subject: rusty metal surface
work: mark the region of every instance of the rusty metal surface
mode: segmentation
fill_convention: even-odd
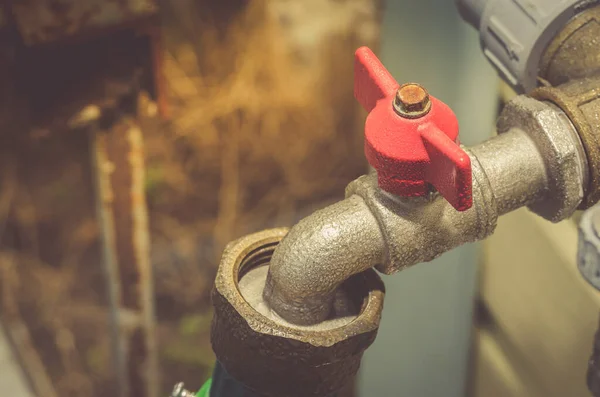
[[[600,5],[583,12],[571,21],[554,39],[547,48],[540,64],[539,76],[554,86],[565,83],[571,80],[581,78],[600,71],[600,36]]]
[[[585,151],[575,127],[564,110],[550,103],[524,96],[518,96],[506,105],[497,122],[497,130],[500,135],[519,129],[523,130],[535,145],[537,154],[542,161],[545,176],[544,189],[537,186],[538,193],[543,195],[535,202],[529,203],[528,208],[538,215],[553,222],[559,222],[572,216],[584,198],[590,178],[590,172]],[[492,175],[491,180],[502,181],[511,169],[511,164],[517,164],[514,158],[520,148],[514,147],[505,152],[498,152],[491,158],[498,158],[496,166],[486,170],[487,175]],[[533,169],[524,175],[525,166],[520,166],[521,174],[516,174],[511,182],[503,184],[514,197],[520,183],[529,183],[530,192],[534,190],[530,179]],[[528,164],[534,165],[535,160],[531,158]],[[499,171],[505,174],[500,176]]]
[[[98,199],[98,213],[101,223],[106,268],[113,315],[116,362],[115,372],[120,385],[120,397],[158,397],[158,366],[155,333],[152,272],[149,257],[149,239],[148,222],[144,188],[144,166],[142,132],[136,119],[124,116],[108,129],[93,134],[94,167],[97,179]]]
[[[14,1],[12,7],[16,25],[26,45],[31,45],[51,42],[91,30],[101,30],[128,23],[133,21],[151,16],[157,13],[158,7],[155,0],[22,0]]]
[[[577,79],[556,87],[543,87],[531,93],[535,98],[552,102],[565,112],[575,127],[583,145],[587,159],[589,176],[587,186],[585,186],[585,196],[578,209],[586,209],[592,206],[600,200],[600,73],[595,76]]]
[[[425,116],[431,109],[431,101],[428,93],[426,89],[420,85],[415,83],[408,83],[400,86],[396,94],[394,102],[394,107],[399,115],[409,118],[419,118]]]
[[[267,264],[276,245],[287,233],[287,229],[271,229],[245,237],[227,245],[221,262],[212,295],[215,308],[211,336],[211,341],[218,360],[234,378],[261,395],[283,397],[303,397],[328,395],[339,391],[354,381],[364,351],[374,340],[380,323],[384,294],[383,282],[372,269],[350,278],[343,288],[360,311],[353,321],[342,326],[328,329],[310,329],[292,326],[262,315],[245,300],[238,287],[238,279],[247,269]]]

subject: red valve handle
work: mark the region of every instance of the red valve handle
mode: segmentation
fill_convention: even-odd
[[[361,47],[355,52],[355,70],[354,93],[356,99],[369,113],[365,126],[365,152],[367,160],[378,172],[379,186],[384,190],[393,194],[412,197],[424,196],[430,192],[432,186],[457,210],[464,211],[472,207],[472,175],[470,157],[460,148],[458,136],[459,129],[456,117],[450,108],[438,99],[430,97],[431,109],[428,113],[418,118],[409,118],[399,115],[394,109],[393,103],[400,86],[369,48]]]

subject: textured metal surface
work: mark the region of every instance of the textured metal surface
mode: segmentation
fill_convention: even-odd
[[[547,180],[544,161],[534,141],[523,130],[514,129],[507,133],[502,134],[470,149],[471,154],[476,157],[484,170],[495,198],[498,215],[503,215],[519,208],[539,201],[545,195]],[[522,178],[525,174],[528,178]]]
[[[384,291],[382,282],[372,269],[349,278],[343,287],[355,305],[361,309],[355,320],[341,327],[322,331],[283,325],[272,318],[264,316],[254,309],[243,297],[238,287],[238,280],[249,268],[268,264],[274,248],[287,233],[287,229],[273,229],[250,235],[229,244],[224,251],[212,295],[215,312],[212,325],[211,340],[216,356],[228,373],[250,389],[266,396],[289,397],[321,396],[335,393],[354,379],[364,350],[374,341],[379,324],[383,303]]]
[[[99,30],[130,22],[153,15],[159,10],[155,0],[21,0],[13,2],[12,8],[17,27],[26,45],[40,44],[50,42],[92,30]]]
[[[420,85],[415,83],[408,83],[400,86],[398,89],[393,103],[395,111],[401,116],[406,118],[413,119],[422,117],[429,113],[431,109],[431,102],[430,97],[426,89]]]
[[[357,50],[355,56],[354,96],[369,113],[365,125],[365,155],[370,165],[377,169],[379,177],[379,186],[387,192],[406,197],[421,197],[430,194],[433,187],[459,211],[464,211],[472,206],[472,191],[471,164],[468,155],[458,146],[458,121],[450,108],[438,99],[430,96],[421,88],[413,84],[400,86],[385,68],[371,50],[363,46]],[[396,103],[411,100],[409,95],[402,95],[403,91],[413,91],[409,87],[418,87],[420,101],[427,99],[427,105],[421,104],[421,111],[403,111]]]
[[[558,87],[546,87],[536,90],[531,94],[536,98],[554,103],[565,112],[575,127],[584,148],[587,159],[587,168],[588,178],[585,187],[585,198],[578,209],[585,209],[590,207],[600,200],[600,73],[596,75],[571,81]]]
[[[477,161],[473,157],[473,205],[468,211],[458,212],[441,197],[437,196],[430,199],[403,199],[388,194],[377,188],[375,176],[364,176],[351,183],[346,190],[347,196],[357,195],[362,197],[377,220],[384,240],[384,262],[371,264],[384,274],[392,274],[415,264],[432,260],[447,251],[467,242],[480,240],[491,234],[495,228],[497,216],[495,200],[484,172]]]
[[[278,314],[296,324],[313,324],[321,322],[327,318],[330,313],[336,288],[350,276],[359,273],[384,261],[384,243],[377,221],[362,198],[358,196],[351,196],[344,200],[318,211],[298,223],[284,239],[283,246],[290,249],[277,249],[273,255],[264,297]]]
[[[378,186],[377,175],[373,173],[360,178],[349,185],[346,199],[314,214],[303,220],[291,230],[289,235],[275,251],[270,268],[270,280],[265,297],[273,309],[286,320],[301,324],[320,322],[330,311],[334,292],[340,283],[351,275],[373,266],[383,273],[390,274],[417,263],[431,260],[450,249],[467,242],[482,239],[493,232],[496,220],[495,200],[484,172],[477,161],[473,161],[473,207],[465,212],[458,212],[441,196],[432,196],[424,198],[400,199],[380,190]]]
[[[534,142],[544,161],[547,177],[547,185],[542,199],[529,205],[530,210],[550,221],[557,222],[563,220],[571,216],[581,203],[584,196],[584,189],[588,182],[588,168],[586,156],[576,131],[569,119],[561,110],[551,104],[538,101],[524,96],[520,96],[511,101],[505,108],[498,121],[497,128],[500,134],[518,128],[526,132]],[[520,178],[525,177],[524,173]]]
[[[600,5],[586,10],[571,21],[554,39],[549,45],[545,52],[540,65],[539,76],[554,86],[562,84],[572,80],[589,76],[593,73],[600,72],[600,30]]]
[[[580,203],[587,177],[585,155],[573,126],[565,114],[553,105],[522,96],[515,99],[506,107],[499,121],[500,135],[466,151],[471,157],[473,173],[473,206],[467,211],[459,212],[437,194],[419,198],[401,198],[382,191],[375,173],[359,178],[348,186],[345,200],[318,212],[301,221],[279,245],[273,256],[265,298],[274,310],[286,320],[299,324],[318,323],[330,312],[334,292],[342,280],[371,266],[386,274],[394,273],[421,262],[426,262],[462,244],[483,239],[493,232],[498,216],[526,205],[548,220],[556,221],[570,217]]]
[[[595,0],[459,0],[457,4],[462,16],[480,32],[481,44],[484,54],[505,80],[509,84],[518,92],[527,92],[537,87],[538,68],[545,49],[552,40],[573,17],[590,5],[597,4]]]

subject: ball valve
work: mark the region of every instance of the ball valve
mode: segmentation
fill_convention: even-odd
[[[417,84],[409,84],[399,85],[370,49],[363,47],[357,50],[355,56],[355,72],[354,93],[356,98],[369,114],[365,126],[365,153],[369,164],[377,170],[379,187],[385,191],[402,197],[420,197],[429,195],[434,190],[438,192],[457,210],[464,211],[472,207],[472,175],[470,158],[460,146],[458,137],[459,131],[458,122],[452,110],[444,103],[428,94],[424,88]]]

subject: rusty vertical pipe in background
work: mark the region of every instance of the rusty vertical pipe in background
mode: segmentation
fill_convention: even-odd
[[[118,397],[126,397],[127,391],[127,385],[126,362],[118,325],[119,321],[120,291],[117,260],[115,250],[114,226],[111,202],[110,184],[103,167],[107,162],[103,141],[100,137],[98,132],[92,131],[90,135],[91,146],[90,151],[92,158],[92,166],[95,178],[97,217],[99,225],[103,251],[103,269],[105,273],[110,308],[111,354],[118,391]]]
[[[145,25],[141,30],[141,32],[148,36],[151,56],[152,70],[152,79],[154,87],[154,94],[156,98],[157,106],[159,115],[164,119],[168,119],[171,114],[167,96],[168,86],[165,73],[164,72],[164,40],[162,35],[162,31],[160,27],[160,20],[156,19],[152,19],[152,23]]]
[[[144,164],[142,132],[136,119],[121,116],[109,129],[93,132],[92,140],[98,197],[98,215],[101,225],[104,253],[104,265],[107,273],[114,334],[115,371],[119,385],[119,394],[123,397],[158,397],[159,390],[157,349],[155,335],[155,315],[154,311],[152,271],[149,256],[149,242],[148,219],[144,187]]]

